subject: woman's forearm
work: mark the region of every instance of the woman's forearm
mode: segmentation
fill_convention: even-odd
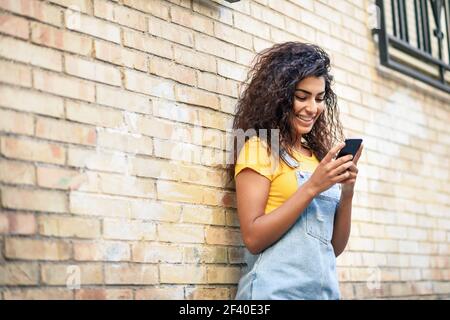
[[[262,215],[255,219],[252,223],[246,245],[250,252],[254,254],[261,252],[282,237],[285,232],[293,225],[301,214],[308,206],[317,193],[311,188],[309,183],[306,182],[298,188],[296,192],[279,207],[267,214]]]
[[[353,192],[342,192],[338,209],[335,218],[333,233],[331,242],[333,246],[336,257],[340,255],[344,250],[347,244],[350,235],[351,227],[351,216],[352,206]]]

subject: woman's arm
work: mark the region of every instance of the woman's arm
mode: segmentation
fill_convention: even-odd
[[[269,214],[264,213],[270,186],[270,180],[249,168],[245,168],[236,177],[237,209],[244,243],[250,252],[253,254],[259,253],[282,237],[283,234],[291,227],[315,196],[307,182],[300,186],[294,194],[279,207],[275,209]]]
[[[237,210],[240,223],[241,231],[244,243],[250,252],[255,254],[260,252],[275,242],[290,228],[316,195],[336,183],[343,181],[349,177],[349,173],[345,172],[353,162],[349,160],[351,156],[345,156],[337,160],[333,160],[334,155],[345,145],[341,144],[331,149],[318,166],[310,178],[298,188],[296,192],[280,206],[268,214],[264,213],[268,197],[270,186],[270,180],[249,168],[243,169],[236,177]]]
[[[344,250],[350,237],[351,225],[352,199],[353,201],[354,188],[358,172],[357,164],[363,149],[363,145],[362,143],[348,171],[349,177],[345,180],[341,182],[342,188],[339,206],[335,218],[333,234],[331,242],[333,246],[336,257],[340,255]]]
[[[339,206],[335,218],[333,234],[331,242],[333,246],[335,255],[336,257],[340,255],[344,250],[347,244],[350,235],[351,227],[351,214],[352,206],[353,192],[347,193],[342,192],[341,194]]]

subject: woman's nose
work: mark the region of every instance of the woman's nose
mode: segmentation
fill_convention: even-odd
[[[307,102],[307,106],[306,110],[311,114],[315,114],[316,113],[318,108],[317,104],[315,100],[314,100]]]

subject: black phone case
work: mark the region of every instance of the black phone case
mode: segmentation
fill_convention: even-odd
[[[362,139],[346,139],[345,142],[346,145],[341,149],[336,158],[336,159],[346,155],[351,154],[355,157],[358,150],[362,142]]]

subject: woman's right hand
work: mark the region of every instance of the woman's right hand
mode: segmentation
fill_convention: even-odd
[[[347,155],[335,160],[334,158],[339,151],[346,145],[342,142],[334,146],[321,161],[307,182],[312,191],[314,196],[326,190],[336,183],[343,181],[348,178],[350,173],[346,170],[352,166],[353,162],[351,161],[353,157],[352,155]]]

